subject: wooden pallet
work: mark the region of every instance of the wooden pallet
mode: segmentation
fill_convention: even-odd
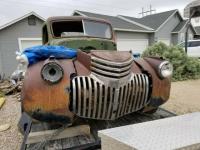
[[[132,124],[155,120],[174,116],[176,115],[163,109],[159,109],[155,114],[149,115],[150,114],[133,113],[113,121],[103,121],[97,120],[81,119],[77,119],[73,126],[74,127],[69,127],[64,129],[59,126],[53,126],[46,123],[41,123],[33,124],[29,135],[26,142],[26,149],[28,150],[43,149],[47,150],[62,149],[87,149],[93,147],[92,149],[95,148],[99,148],[100,146],[100,139],[97,134],[98,129],[99,130],[122,126]],[[54,135],[53,134],[55,133],[58,132],[58,134]],[[63,132],[59,132],[60,129]]]

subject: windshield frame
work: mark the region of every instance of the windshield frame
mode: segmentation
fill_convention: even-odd
[[[109,22],[104,21],[100,21],[93,19],[84,18],[79,20],[78,18],[77,20],[73,19],[66,19],[56,20],[52,20],[50,25],[51,33],[52,37],[55,39],[71,38],[83,37],[90,38],[96,38],[100,39],[113,40],[114,38],[113,29],[111,25],[112,24],[107,23]],[[53,23],[58,22],[74,21],[78,21],[82,22],[83,30],[83,34],[85,34],[85,29],[83,21],[84,21],[84,20],[92,22],[102,23],[103,24],[107,24],[109,26],[110,30],[111,37],[109,38],[103,37],[99,37],[86,35],[80,36],[82,35],[76,36],[77,35],[72,36],[74,35],[67,37],[68,36],[64,37],[59,36],[61,37],[59,37],[55,36],[53,30],[53,26],[52,28]]]

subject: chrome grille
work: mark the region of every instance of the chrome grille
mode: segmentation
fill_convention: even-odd
[[[109,61],[92,56],[91,61],[92,59],[91,64],[91,69],[93,73],[94,71],[94,73],[108,77],[115,78],[120,78],[126,76],[130,74],[130,71],[133,59],[132,58],[124,62],[115,62]]]
[[[72,91],[73,111],[74,113],[81,117],[87,118],[107,120],[112,120],[141,109],[148,103],[149,84],[148,77],[144,74],[133,74],[131,78],[128,83],[119,87],[113,87],[105,85],[88,76],[80,76],[73,78],[72,83]]]

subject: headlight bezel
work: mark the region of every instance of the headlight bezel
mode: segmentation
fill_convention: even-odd
[[[56,84],[60,82],[63,78],[64,74],[64,70],[63,69],[58,63],[54,61],[51,61],[45,64],[44,65],[41,70],[41,75],[42,79],[48,83],[49,84]],[[52,73],[51,75],[51,71],[53,71]]]
[[[159,74],[161,78],[167,78],[172,76],[173,72],[173,65],[168,61],[164,61],[159,65],[158,70]],[[163,68],[164,67],[170,68],[168,70]]]

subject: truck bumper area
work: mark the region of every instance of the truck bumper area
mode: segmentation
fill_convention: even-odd
[[[36,111],[32,113],[31,116],[37,120],[51,123],[56,123],[67,124],[71,124],[72,121],[71,118],[68,117],[61,114],[57,114],[52,112],[42,112]]]

